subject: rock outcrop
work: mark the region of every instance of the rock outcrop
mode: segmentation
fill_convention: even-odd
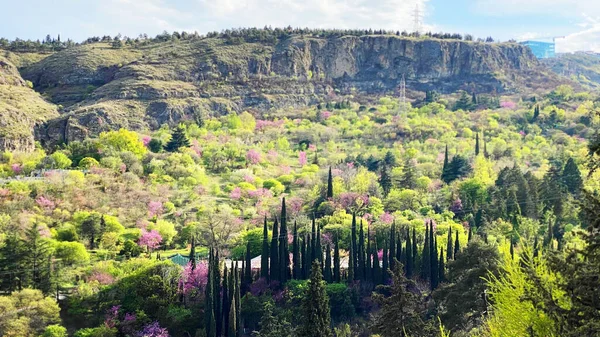
[[[0,55],[0,151],[4,150],[17,151],[29,151],[33,150],[35,145],[34,132],[34,128],[40,125],[49,119],[58,117],[57,107],[52,104],[47,102],[36,92],[30,86],[30,84],[21,77],[16,67],[5,58]]]
[[[410,89],[452,92],[462,88],[479,92],[500,92],[519,89],[529,74],[536,74],[541,83],[550,83],[557,80],[540,70],[540,65],[528,48],[512,43],[493,44],[452,40],[419,39],[389,35],[349,36],[328,39],[302,36],[292,36],[275,44],[253,43],[231,44],[221,37],[154,43],[143,47],[115,49],[107,44],[99,43],[71,48],[48,57],[21,70],[23,76],[57,104],[65,105],[61,115],[37,130],[38,138],[48,146],[96,135],[101,131],[123,127],[135,129],[156,128],[164,123],[173,124],[183,119],[250,109],[265,111],[314,104],[328,97],[353,93],[380,94],[393,94],[404,76]]]

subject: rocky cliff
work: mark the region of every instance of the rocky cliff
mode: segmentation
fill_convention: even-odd
[[[56,106],[47,102],[37,93],[31,88],[31,84],[24,80],[20,75],[16,67],[4,57],[0,55],[0,150],[25,151],[30,151],[34,149],[34,141],[33,129],[50,119],[55,118],[59,116]]]
[[[517,91],[525,84],[530,73],[543,80],[534,82],[545,84],[556,82],[556,78],[541,71],[540,65],[528,49],[516,44],[494,44],[451,40],[419,39],[389,35],[349,36],[329,39],[301,36],[293,36],[275,43],[236,43],[220,38],[210,38],[152,43],[144,46],[114,49],[107,44],[98,43],[70,48],[21,69],[21,74],[55,103],[62,105],[61,116],[51,119],[42,127],[37,129],[37,137],[47,146],[95,135],[102,131],[122,127],[134,129],[156,128],[165,123],[173,124],[183,119],[250,109],[264,111],[313,104],[338,94],[360,93],[375,94],[394,93],[403,75],[410,89],[452,92],[461,88],[483,92]]]

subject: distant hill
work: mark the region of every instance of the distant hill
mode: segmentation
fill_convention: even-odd
[[[600,55],[577,53],[575,54],[560,54],[557,58],[543,60],[542,62],[558,74],[567,77],[576,82],[588,88],[600,88]]]
[[[192,38],[149,43],[133,46],[98,42],[76,46],[50,54],[29,54],[10,53],[12,62],[20,65],[21,76],[61,111],[58,117],[54,107],[38,115],[36,121],[45,120],[44,125],[36,127],[36,137],[47,147],[96,135],[103,131],[124,127],[130,129],[154,129],[165,123],[173,124],[183,119],[200,119],[207,115],[246,110],[266,111],[315,104],[339,95],[368,95],[395,94],[403,75],[410,90],[432,90],[449,93],[461,89],[471,92],[488,93],[544,91],[563,82],[557,75],[544,68],[526,47],[513,43],[493,43],[386,35],[319,37],[299,34],[276,40],[255,42],[221,37]]]

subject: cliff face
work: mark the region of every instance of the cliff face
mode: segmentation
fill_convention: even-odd
[[[48,119],[57,117],[58,113],[55,106],[47,102],[37,93],[31,89],[26,81],[22,79],[16,67],[4,57],[0,56],[0,150],[23,151],[30,151],[34,149],[35,139],[34,141],[33,129],[43,123]]]
[[[156,43],[136,48],[113,49],[109,45],[100,43],[75,47],[45,58],[22,69],[21,73],[54,102],[64,106],[61,116],[52,120],[37,130],[38,137],[46,146],[96,135],[102,131],[123,127],[135,129],[156,128],[165,123],[174,124],[180,120],[249,109],[260,111],[302,106],[317,103],[327,96],[356,92],[374,94],[394,93],[404,75],[410,89],[452,92],[460,88],[482,92],[518,90],[523,74],[534,72],[546,80],[541,83],[553,82],[551,76],[539,73],[540,65],[528,49],[516,44],[492,44],[446,40],[427,40],[378,35],[357,37],[352,36],[329,39],[293,36],[276,44],[246,43],[231,45],[225,39],[213,38]]]

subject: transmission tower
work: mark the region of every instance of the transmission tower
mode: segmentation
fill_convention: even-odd
[[[413,12],[414,25],[413,29],[415,33],[420,33],[422,28],[421,25],[422,18],[422,14],[419,7],[419,5],[417,2],[415,9],[414,14]]]

